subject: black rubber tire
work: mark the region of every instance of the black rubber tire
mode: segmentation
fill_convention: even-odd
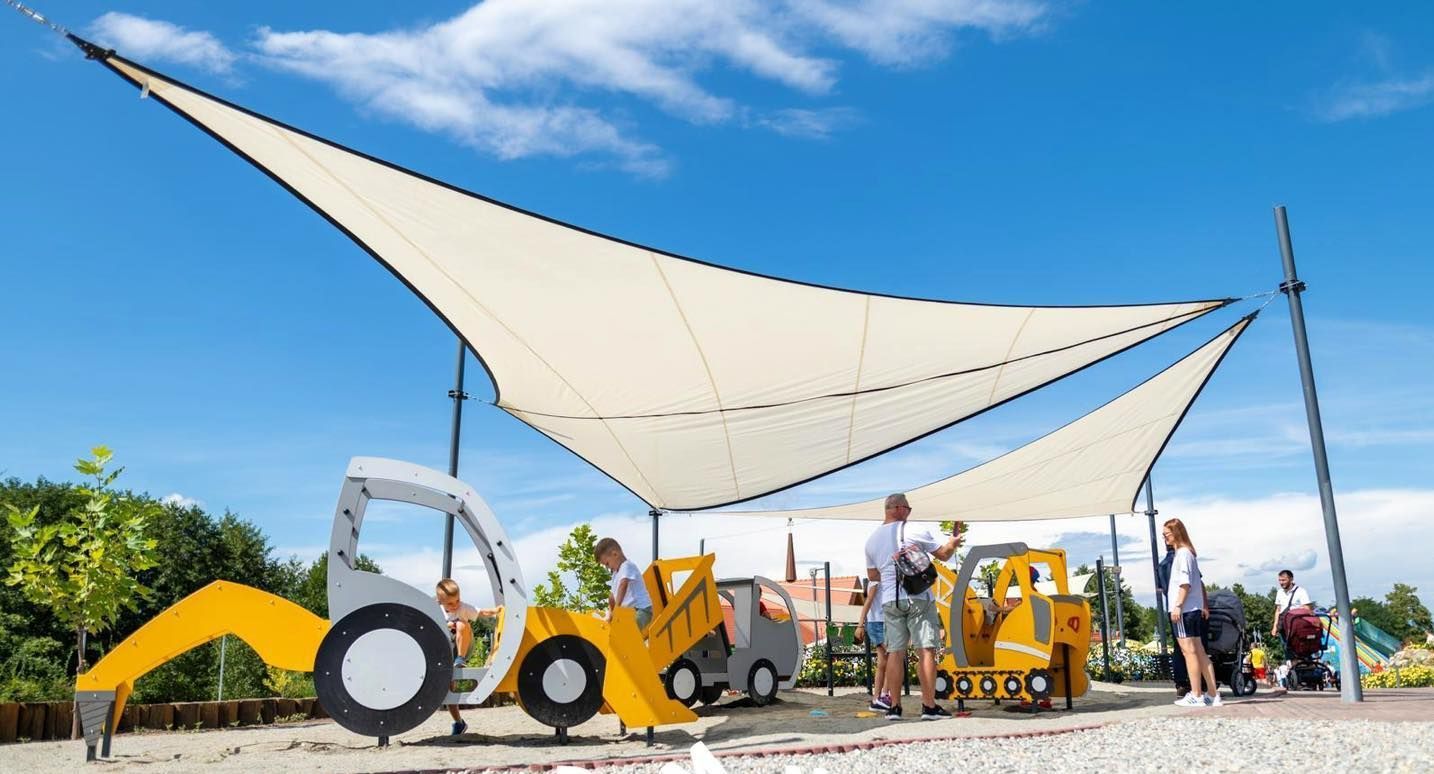
[[[604,681],[606,661],[601,652],[589,642],[573,635],[555,635],[535,645],[520,663],[517,681],[519,701],[526,713],[540,722],[556,728],[569,728],[581,724],[596,714],[603,704],[602,692]],[[544,678],[549,667],[563,659],[574,661],[581,670],[585,681],[579,694],[569,702],[548,695],[544,688]]]
[[[749,670],[746,687],[748,695],[756,706],[765,706],[773,701],[778,693],[780,680],[776,666],[768,659],[758,659]],[[771,689],[764,693],[759,691],[756,683],[757,675],[763,670],[770,670]]]
[[[694,662],[685,658],[679,658],[669,666],[664,676],[664,686],[668,697],[688,707],[695,705],[699,699],[702,690],[700,670]],[[677,686],[679,682],[679,678],[683,673],[690,676],[690,691],[685,695],[678,695]]]
[[[316,654],[313,675],[318,702],[338,725],[356,734],[379,737],[400,734],[418,726],[440,708],[452,681],[453,665],[450,642],[445,631],[425,613],[409,606],[392,603],[380,603],[359,608],[345,616],[331,627],[322,640]],[[405,704],[386,710],[379,710],[364,706],[348,692],[342,677],[342,666],[349,649],[360,636],[382,629],[395,629],[413,638],[421,650],[428,667],[418,691]]]
[[[725,685],[704,686],[700,689],[699,694],[700,701],[704,705],[710,705],[715,703],[721,699],[725,691]]]
[[[953,680],[948,672],[944,670],[937,670],[935,677],[935,698],[943,700],[949,699],[952,696],[955,689]]]

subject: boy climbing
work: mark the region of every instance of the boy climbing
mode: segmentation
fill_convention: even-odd
[[[462,601],[459,585],[452,578],[445,578],[436,584],[436,599],[444,610],[445,618],[454,647],[454,668],[462,668],[473,643],[473,633],[471,623],[480,618],[496,618],[501,612],[499,608],[489,608],[479,609]],[[453,719],[452,734],[456,736],[465,732],[467,728],[466,722],[462,720],[458,705],[449,705],[448,709]]]
[[[652,602],[637,566],[625,556],[619,543],[614,538],[602,538],[595,544],[594,555],[598,562],[612,573],[608,620],[617,607],[630,607],[636,609],[636,621],[639,630],[644,630],[653,618]]]

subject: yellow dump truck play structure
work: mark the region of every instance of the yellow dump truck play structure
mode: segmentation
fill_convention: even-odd
[[[971,547],[957,574],[938,562],[938,582],[935,591],[945,636],[945,653],[938,666],[937,696],[944,699],[954,697],[961,703],[971,699],[1005,699],[1037,703],[1064,696],[1069,708],[1072,697],[1084,695],[1090,686],[1085,669],[1090,637],[1090,608],[1083,596],[1068,594],[1065,552],[1057,549],[1031,549],[1021,542]],[[978,596],[970,583],[981,565],[993,560],[1003,561],[990,598]],[[1045,562],[1056,585],[1057,594],[1041,594],[1031,579],[1031,564]],[[1010,591],[1019,589],[1019,600],[1012,605]]]
[[[343,728],[381,740],[416,727],[445,704],[474,704],[497,692],[514,695],[527,714],[550,726],[566,741],[567,730],[602,712],[614,713],[629,727],[646,727],[695,721],[696,717],[685,705],[669,698],[658,674],[723,621],[711,555],[653,562],[644,580],[663,605],[645,631],[639,631],[633,610],[620,607],[610,621],[565,610],[528,606],[528,592],[514,548],[489,508],[470,487],[451,477],[417,465],[378,457],[351,460],[335,513],[328,555],[329,622],[282,598],[243,585],[218,581],[181,600],[124,640],[77,681],[76,703],[91,760],[102,738],[104,756],[135,679],[168,660],[226,633],[241,637],[271,666],[313,673],[318,699],[328,714]],[[483,666],[456,668],[443,612],[432,597],[405,583],[354,568],[365,510],[372,499],[410,503],[451,515],[468,533],[484,562],[501,616],[490,657]],[[476,681],[472,690],[455,694],[449,687],[457,680]]]

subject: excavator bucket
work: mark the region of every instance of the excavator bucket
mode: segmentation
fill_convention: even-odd
[[[656,671],[661,671],[723,622],[720,599],[713,571],[715,555],[707,554],[700,556],[655,560],[644,573],[644,580],[652,600],[654,616],[645,633],[648,641],[648,652]],[[674,588],[675,575],[685,572],[689,573],[680,586]]]
[[[312,672],[317,648],[331,624],[289,600],[245,585],[217,580],[184,598],[139,628],[76,680],[76,703],[91,760],[100,737],[104,736],[104,755],[108,755],[109,740],[132,690],[134,681],[162,664],[194,648],[229,633],[249,644],[269,666],[295,671]]]

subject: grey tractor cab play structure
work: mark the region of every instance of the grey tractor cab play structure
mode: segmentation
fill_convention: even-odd
[[[339,725],[358,734],[378,737],[382,745],[390,735],[413,729],[445,704],[475,704],[487,698],[514,666],[520,649],[520,636],[500,638],[487,666],[454,668],[451,642],[443,614],[433,597],[404,582],[355,568],[360,532],[367,507],[373,500],[413,504],[451,515],[463,526],[482,558],[506,631],[523,632],[529,608],[528,593],[515,551],[500,523],[478,494],[458,480],[418,465],[390,459],[359,457],[351,460],[337,505],[330,540],[327,584],[330,618],[334,623],[317,650],[314,671],[315,688],[322,703]],[[476,680],[473,690],[457,693],[448,690],[454,680]]]
[[[765,577],[721,579],[717,582],[719,593],[732,610],[734,631],[729,634],[726,625],[719,625],[669,666],[662,677],[668,696],[687,706],[715,703],[728,688],[744,691],[755,705],[764,706],[775,698],[778,691],[793,688],[800,673],[805,655],[795,609],[790,596],[780,585]],[[774,607],[780,599],[785,621],[771,617],[769,605]]]

